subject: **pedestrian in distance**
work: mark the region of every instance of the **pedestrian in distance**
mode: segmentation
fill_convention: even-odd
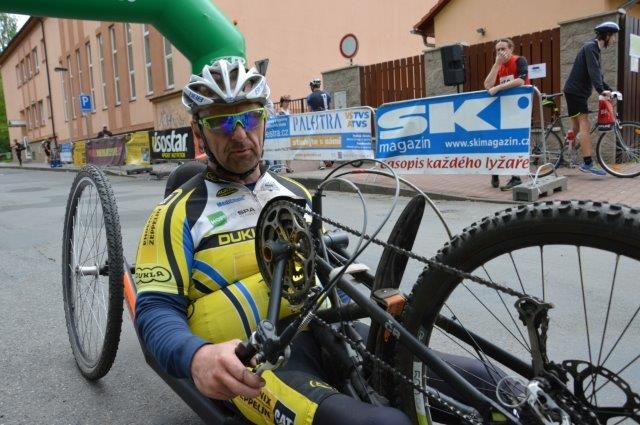
[[[48,164],[50,163],[51,151],[51,142],[49,139],[45,139],[42,143],[41,146],[45,155],[46,163]]]
[[[497,39],[495,46],[495,50],[496,54],[494,63],[484,82],[485,88],[492,97],[499,92],[508,89],[521,86],[529,83],[528,72],[528,65],[526,59],[513,53],[514,45],[513,41],[508,38]],[[520,176],[512,176],[508,183],[500,188],[503,191],[507,191],[522,183]],[[498,175],[492,175],[491,182],[492,187],[499,188],[500,184]]]
[[[280,99],[279,106],[278,115],[282,116],[286,116],[290,115],[290,107],[291,97],[288,95],[283,95]],[[291,167],[291,160],[285,160],[285,164],[286,172],[290,173],[294,171]]]
[[[322,111],[331,109],[331,101],[332,99],[330,95],[321,89],[321,79],[314,79],[310,81],[311,93],[307,96],[306,101],[308,106],[311,111]],[[333,167],[333,161],[321,161],[319,168],[322,170],[328,167]]]
[[[22,166],[22,151],[26,149],[25,148],[22,143],[18,143],[18,142],[15,138],[14,140],[13,147],[15,151],[16,157],[19,163],[19,166]]]
[[[617,37],[620,27],[614,22],[608,21],[600,24],[594,28],[595,38],[586,42],[579,51],[571,69],[563,90],[567,105],[568,113],[572,123],[572,129],[580,145],[581,153],[583,157],[583,164],[579,167],[580,171],[598,176],[606,176],[605,171],[594,166],[592,158],[592,149],[590,133],[591,124],[588,115],[588,100],[594,88],[602,96],[607,99],[611,98],[612,89],[604,80],[601,65],[601,52],[603,48],[607,48],[616,42]]]
[[[105,125],[102,130],[98,133],[97,138],[109,137],[113,136],[113,134],[112,132],[108,130],[107,126]]]

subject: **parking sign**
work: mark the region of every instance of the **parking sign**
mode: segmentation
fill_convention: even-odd
[[[80,94],[79,98],[80,102],[80,106],[81,112],[92,112],[93,108],[92,107],[92,103],[91,96],[88,94]]]

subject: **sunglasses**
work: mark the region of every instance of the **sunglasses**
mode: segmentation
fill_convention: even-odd
[[[234,131],[237,125],[239,124],[247,131],[255,130],[266,118],[267,114],[265,108],[259,108],[250,110],[234,114],[229,114],[204,117],[200,119],[202,125],[213,132],[219,134],[231,135]]]

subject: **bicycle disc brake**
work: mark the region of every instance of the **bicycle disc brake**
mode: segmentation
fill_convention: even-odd
[[[562,368],[573,378],[573,394],[579,401],[597,416],[601,423],[607,423],[610,418],[630,418],[640,423],[640,396],[633,392],[629,384],[613,372],[601,366],[595,366],[588,362],[577,360],[567,360],[562,363]],[[607,399],[604,395],[593,396],[606,386],[609,393],[614,393],[615,397]],[[593,401],[604,403],[614,403],[618,406],[603,406],[593,405]],[[586,392],[591,393],[588,398]]]
[[[274,275],[274,271],[277,260],[274,256],[272,248],[275,243],[285,243],[289,251],[284,270],[282,290],[282,296],[292,305],[297,305],[303,302],[309,290],[315,283],[315,245],[307,221],[295,204],[305,207],[305,200],[279,197],[271,200],[264,207],[258,219],[256,227],[256,255],[259,269],[266,282],[270,285]]]

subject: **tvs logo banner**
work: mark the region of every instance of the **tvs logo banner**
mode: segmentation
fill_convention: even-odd
[[[284,116],[273,116],[268,118],[266,125],[266,133],[264,149],[264,159],[271,160],[347,160],[363,158],[373,158],[372,143],[372,126],[373,112],[371,108],[363,107],[337,110],[332,110]]]
[[[401,174],[491,174],[524,175],[529,172],[529,141],[531,121],[532,86],[524,86],[502,92],[492,97],[485,91],[481,91],[391,103],[380,106],[377,111],[377,142],[376,158],[382,160]]]

